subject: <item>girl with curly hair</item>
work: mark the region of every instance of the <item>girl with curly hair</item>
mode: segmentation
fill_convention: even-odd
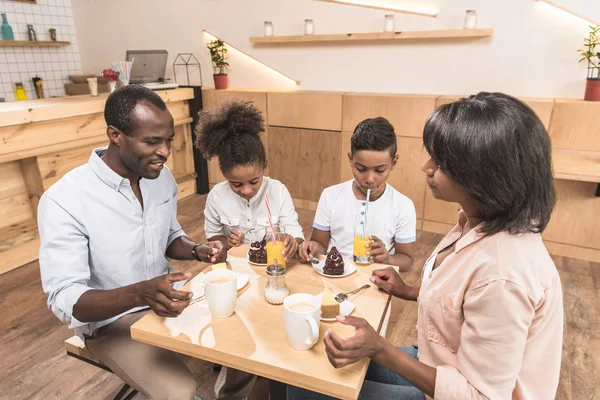
[[[221,172],[228,181],[217,184],[209,193],[205,209],[205,232],[208,239],[221,241],[225,246],[231,247],[262,240],[269,225],[264,196],[268,195],[272,216],[272,223],[284,227],[286,234],[284,257],[287,261],[295,255],[299,244],[305,240],[289,191],[280,181],[263,176],[267,164],[265,148],[259,137],[260,132],[264,132],[264,119],[261,113],[251,102],[234,99],[217,108],[201,111],[197,130],[196,146],[207,160],[218,156]]]

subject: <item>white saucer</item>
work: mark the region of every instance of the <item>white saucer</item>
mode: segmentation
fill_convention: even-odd
[[[338,315],[346,316],[350,315],[354,310],[355,308],[355,304],[348,300],[347,300],[340,304],[340,314]],[[318,304],[321,304],[323,295],[322,293],[314,296],[317,301],[318,299]],[[320,317],[321,321],[333,322],[336,321],[336,318],[326,318]]]
[[[357,269],[356,265],[351,261],[344,259],[344,273],[341,275],[328,275],[323,272],[323,268],[325,264],[325,259],[321,259],[318,264],[311,264],[316,272],[324,276],[332,278],[338,278],[347,276],[355,272]]]
[[[204,296],[204,291],[199,284],[203,279],[205,273],[200,273],[191,281],[190,286],[190,291],[192,291],[194,300],[198,300],[200,298]],[[249,280],[249,275],[244,273],[236,272],[237,280],[236,278],[237,284],[237,289],[238,291],[245,287]]]

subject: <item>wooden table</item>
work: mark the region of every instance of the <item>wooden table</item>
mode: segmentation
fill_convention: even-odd
[[[323,342],[323,335],[328,328],[332,328],[342,336],[347,337],[354,335],[354,328],[335,322],[320,322],[320,339],[313,348],[307,351],[295,351],[287,341],[284,326],[283,305],[272,305],[266,302],[263,293],[266,282],[265,267],[250,266],[245,257],[247,247],[243,246],[230,251],[228,262],[234,271],[250,274],[249,283],[238,292],[238,298],[234,315],[225,319],[214,318],[204,309],[191,305],[177,319],[165,319],[151,312],[131,327],[132,339],[173,351],[241,370],[271,379],[344,399],[356,399],[362,385],[368,365],[368,359],[340,369],[335,369],[327,359]],[[341,278],[327,278],[316,273],[310,265],[293,261],[288,264],[286,281],[291,293],[302,293],[319,294],[326,285],[334,293],[350,291],[367,283],[372,270],[384,266],[375,264],[360,268],[351,275]],[[385,335],[389,313],[390,296],[373,286],[349,299],[357,305],[352,315],[365,318],[381,335]],[[170,330],[178,336],[172,336]]]

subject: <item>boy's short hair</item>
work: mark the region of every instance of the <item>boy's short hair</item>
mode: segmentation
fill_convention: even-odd
[[[355,155],[355,152],[363,150],[376,151],[389,151],[391,157],[395,157],[397,150],[397,142],[394,128],[386,118],[382,117],[370,118],[361,121],[356,127],[351,138],[351,153]]]

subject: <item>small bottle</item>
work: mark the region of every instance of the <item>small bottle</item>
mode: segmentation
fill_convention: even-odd
[[[476,29],[477,23],[477,15],[476,10],[466,10],[464,22],[464,29]]]
[[[314,33],[314,24],[312,19],[305,19],[305,35],[313,35]]]
[[[15,97],[17,101],[20,101],[27,100],[27,95],[24,87],[23,86],[22,82],[19,82],[15,83]]]
[[[33,27],[33,25],[29,24],[26,26],[28,27],[28,31],[29,41],[37,41],[37,36],[35,31]]]
[[[273,25],[271,21],[265,21],[264,24],[264,36],[273,36],[274,34],[274,30]]]
[[[0,28],[2,35],[2,39],[5,40],[14,40],[14,37],[12,28],[8,23],[7,18],[5,13],[1,13],[2,19],[2,24]]]
[[[384,26],[384,32],[394,32],[395,30],[395,19],[393,14],[387,14],[389,15],[385,15]]]
[[[275,264],[273,265],[269,265],[266,270],[268,280],[264,290],[265,299],[271,304],[276,304],[274,305],[282,304],[284,300],[290,293],[285,281],[285,269],[283,266]]]
[[[56,41],[57,39],[56,33],[56,29],[52,28],[50,28],[49,31],[51,41]]]

